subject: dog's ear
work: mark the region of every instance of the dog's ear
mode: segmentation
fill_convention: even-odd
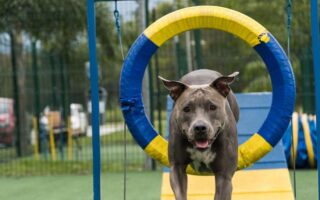
[[[235,72],[227,76],[223,76],[218,78],[210,84],[210,86],[216,89],[222,96],[227,97],[231,89],[230,89],[229,85],[230,85],[235,81],[236,77],[239,73],[240,72]]]
[[[164,77],[158,76],[158,78],[162,81],[164,85],[169,91],[169,93],[171,97],[175,102],[182,93],[188,86],[181,82],[177,81],[168,80],[163,78]]]

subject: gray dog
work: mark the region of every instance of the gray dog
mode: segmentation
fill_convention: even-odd
[[[238,74],[238,71],[228,76],[223,76],[219,73],[215,71],[202,69],[202,70],[193,71],[182,77],[180,81],[172,81],[159,77],[169,91],[171,96],[174,101],[174,106],[170,120],[169,153],[168,151],[171,172],[170,175],[170,184],[177,200],[187,200],[187,181],[186,168],[188,164],[191,164],[195,170],[202,172],[210,172],[215,174],[216,189],[215,200],[231,200],[232,186],[232,178],[236,170],[238,157],[237,152],[238,148],[236,124],[239,118],[239,109],[234,95],[229,86],[235,79]]]

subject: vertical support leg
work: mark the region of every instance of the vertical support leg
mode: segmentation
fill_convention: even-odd
[[[317,158],[318,174],[318,199],[320,199],[320,161],[319,157],[320,153],[320,58],[319,60],[320,52],[320,48],[319,29],[318,8],[318,0],[311,0],[311,6],[310,4],[311,12],[311,19],[312,41],[313,58],[314,72],[315,85],[316,107],[316,113],[317,140],[317,152],[318,160]]]
[[[38,134],[39,133],[38,129],[39,131],[38,126],[38,118],[34,116],[32,120],[33,124],[32,122],[33,125],[34,135],[33,143],[34,141],[34,158],[35,160],[39,160],[39,153]]]
[[[95,7],[94,0],[87,0],[88,24],[89,49],[90,63],[90,81],[92,114],[92,137],[93,159],[93,194],[94,192],[93,200],[100,200],[101,196],[100,191],[100,164],[101,166],[100,157],[100,144],[99,115],[99,85],[98,72],[96,52],[96,35],[95,12]]]
[[[73,143],[72,139],[73,141],[72,134],[71,122],[71,118],[69,115],[67,122],[67,131],[68,135],[67,140],[68,141],[67,143],[68,149],[67,147],[68,151],[68,160],[71,161],[73,160]]]

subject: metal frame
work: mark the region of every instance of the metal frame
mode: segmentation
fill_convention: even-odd
[[[108,1],[115,1],[113,0],[88,0],[87,3],[88,33],[89,41],[90,67],[90,71],[91,75],[90,80],[91,89],[92,107],[92,125],[93,135],[92,139],[93,151],[93,182],[94,200],[100,200],[100,145],[100,141],[99,134],[100,136],[99,123],[99,97],[98,88],[99,84],[96,51],[96,36],[95,13],[95,2]],[[319,57],[320,53],[319,25],[318,12],[318,0],[311,0],[311,5],[312,41],[314,68],[315,85],[316,105],[317,125],[317,155],[320,155],[320,88],[320,61]],[[320,184],[318,184],[318,199],[320,198]],[[318,166],[318,183],[320,182],[320,171]],[[320,159],[317,159],[317,163],[320,167]],[[121,1],[127,1],[125,0],[118,0]]]
[[[92,163],[93,161],[93,200],[101,200],[101,194],[100,187],[101,189],[100,178],[101,171],[100,146],[100,132],[99,125],[100,127],[99,110],[99,85],[98,70],[96,48],[96,36],[95,3],[98,2],[123,1],[135,1],[133,0],[87,0],[87,9],[88,31],[88,41],[90,64],[90,86],[91,90],[92,112],[92,138],[93,158]]]
[[[274,37],[261,25],[249,17],[230,9],[214,6],[196,6],[178,10],[167,15],[161,18],[148,27],[139,37],[131,47],[123,66],[120,83],[120,100],[123,114],[127,125],[131,133],[137,142],[146,153],[153,158],[168,166],[169,164],[167,152],[168,145],[167,141],[156,132],[146,116],[142,99],[142,86],[143,76],[148,63],[152,56],[165,41],[184,31],[204,28],[219,29],[233,34],[244,40],[254,48],[264,61],[268,69],[272,81],[273,91],[273,99],[270,111],[265,121],[257,133],[239,147],[238,169],[242,169],[247,167],[262,157],[271,150],[281,138],[288,126],[294,108],[295,96],[295,82],[291,66],[283,50]],[[194,174],[208,175],[211,173],[198,171],[190,165],[187,168],[187,173]]]
[[[97,64],[96,43],[96,33],[95,10],[95,0],[88,0],[87,3],[88,32],[88,39],[90,63],[90,84],[91,90],[92,112],[92,137],[93,159],[93,200],[100,200],[101,196],[100,187],[100,175],[101,171],[100,150],[100,134],[99,125],[100,127],[99,120],[99,87],[98,68]]]
[[[317,120],[316,118],[317,136],[317,153],[318,159],[317,157],[318,175],[318,199],[320,199],[320,166],[320,161],[319,157],[320,153],[320,57],[319,59],[320,53],[320,43],[319,32],[318,5],[318,0],[311,0],[310,2],[311,16],[311,20],[312,42],[313,59],[314,71],[315,88],[316,108],[316,112]]]

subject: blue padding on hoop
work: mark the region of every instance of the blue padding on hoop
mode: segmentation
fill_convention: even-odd
[[[125,120],[130,131],[137,142],[143,149],[149,144],[152,139],[158,135],[153,128],[146,115],[144,111],[142,97],[142,88],[143,76],[148,63],[153,54],[155,53],[158,48],[155,44],[148,39],[144,34],[141,34],[129,51],[127,58],[124,63],[120,83],[120,101]]]
[[[265,139],[273,146],[276,145],[283,135],[289,124],[294,107],[295,99],[295,84],[294,77],[291,66],[287,58],[285,53],[272,34],[269,33],[270,41],[266,43],[261,43],[254,47],[259,54],[262,58],[267,66],[271,79],[273,90],[273,96],[272,103],[270,111],[266,120],[258,132]]]

